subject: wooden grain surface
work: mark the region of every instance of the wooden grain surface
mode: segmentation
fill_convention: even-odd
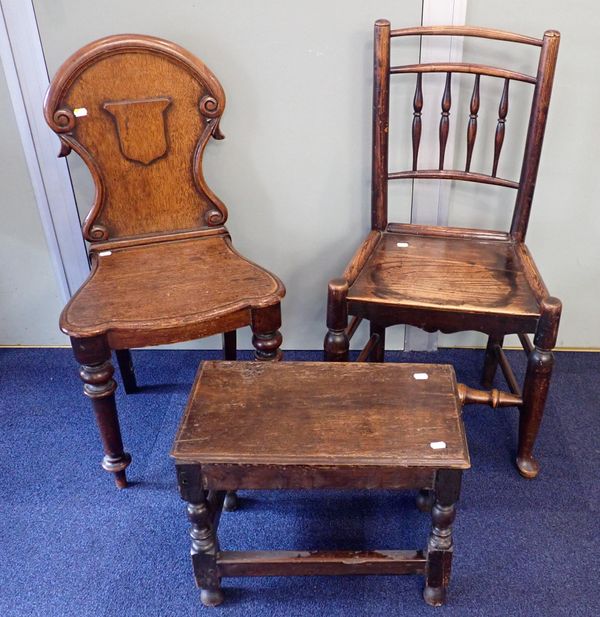
[[[199,374],[171,454],[178,462],[283,465],[361,465],[468,469],[470,464],[453,369],[447,365],[329,363],[287,362],[277,363],[221,362],[205,362]],[[445,449],[432,449],[431,442],[445,442]],[[427,373],[428,379],[416,380],[414,374]]]
[[[91,336],[109,332],[136,331],[148,333],[163,328],[182,327],[204,321],[214,323],[220,317],[234,312],[237,308],[266,306],[278,302],[285,289],[276,277],[241,257],[232,247],[227,236],[218,235],[142,245],[95,253],[91,276],[65,308],[61,317],[61,329],[69,335],[78,337]]]
[[[348,300],[425,308],[429,307],[474,312],[531,316],[539,316],[539,305],[523,271],[523,265],[512,242],[471,238],[428,236],[386,232],[348,292]],[[397,247],[398,243],[405,243],[406,247]]]
[[[73,149],[82,157],[89,168],[96,186],[96,197],[83,227],[84,235],[90,242],[133,237],[162,232],[196,229],[224,224],[228,211],[204,182],[201,167],[202,152],[211,135],[219,138],[218,124],[225,105],[225,95],[217,79],[201,61],[174,43],[152,37],[136,35],[118,35],[95,41],[77,52],[62,65],[52,81],[45,102],[46,120],[62,141],[65,155]]]

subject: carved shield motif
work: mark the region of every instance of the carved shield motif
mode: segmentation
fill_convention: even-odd
[[[172,100],[168,97],[158,97],[141,100],[130,100],[104,103],[103,108],[110,113],[115,122],[121,151],[124,157],[129,160],[148,165],[165,155],[168,149],[168,145],[166,133],[166,116],[165,112]]]

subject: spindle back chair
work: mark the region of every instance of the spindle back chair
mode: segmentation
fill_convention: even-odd
[[[257,359],[279,359],[280,301],[286,290],[276,277],[245,259],[233,247],[226,227],[227,209],[209,188],[202,173],[202,155],[211,137],[222,140],[219,124],[225,105],[225,94],[216,76],[197,58],[173,42],[142,35],[116,35],[90,43],[67,59],[51,82],[44,104],[45,120],[61,140],[61,157],[75,150],[88,167],[96,188],[95,199],[81,231],[88,244],[92,273],[64,308],[59,325],[70,338],[86,394],[91,399],[104,446],[103,468],[114,474],[117,487],[127,486],[125,470],[132,459],[123,447],[115,400],[111,352],[115,350],[126,392],[136,389],[129,348],[180,342],[223,332],[225,359],[236,358],[236,328],[251,326]]]
[[[521,398],[517,465],[522,475],[535,478],[540,468],[532,453],[546,401],[562,303],[549,294],[524,242],[529,222],[551,92],[560,37],[558,31],[546,31],[543,40],[502,31],[465,26],[418,27],[393,30],[386,19],[375,23],[372,170],[372,229],[341,277],[329,283],[325,359],[344,360],[348,357],[349,341],[363,317],[370,321],[371,337],[367,345],[375,360],[383,361],[386,327],[397,324],[409,324],[431,332],[481,331],[489,335],[482,382],[489,388],[499,363],[512,392]],[[388,223],[388,182],[402,179],[431,179],[475,182],[517,190],[510,231]],[[391,66],[390,51],[393,38],[411,36],[460,36],[484,38],[541,48],[536,76],[487,65],[447,62]],[[416,86],[413,100],[411,170],[389,172],[390,77],[416,73]],[[519,181],[499,177],[498,171],[506,130],[511,80],[534,86]],[[473,156],[478,130],[481,75],[503,80],[494,137],[493,161],[489,173],[474,171]],[[466,155],[464,169],[449,169],[446,160],[452,98],[452,74],[474,74],[468,112]],[[440,109],[438,166],[432,169],[419,166],[424,103],[423,74],[445,73]],[[504,335],[517,333],[529,358],[522,391],[502,349]],[[529,341],[528,333],[534,333],[534,342]],[[348,314],[355,316],[348,326]]]

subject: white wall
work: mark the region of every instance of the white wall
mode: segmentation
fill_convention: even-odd
[[[66,344],[69,340],[58,330],[58,318],[62,305],[59,289],[55,279],[34,196],[12,108],[4,73],[0,67],[0,117],[4,118],[0,125],[0,148],[2,152],[0,170],[0,255],[0,345],[43,345]]]

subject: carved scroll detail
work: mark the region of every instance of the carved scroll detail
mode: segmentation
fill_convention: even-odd
[[[205,117],[214,118],[220,115],[222,111],[219,107],[217,100],[213,96],[209,95],[206,95],[201,98],[199,106],[200,111]]]
[[[67,108],[62,108],[55,111],[53,115],[53,124],[51,128],[58,133],[67,133],[72,131],[75,125],[75,117],[72,111]]]

